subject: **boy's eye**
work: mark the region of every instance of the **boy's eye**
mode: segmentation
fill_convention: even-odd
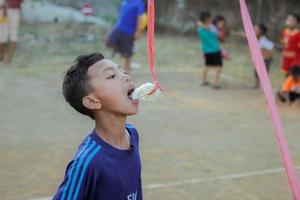
[[[117,76],[113,74],[113,75],[108,76],[107,79],[113,79]]]
[[[123,74],[128,74],[126,70],[125,69],[121,67],[120,70]]]

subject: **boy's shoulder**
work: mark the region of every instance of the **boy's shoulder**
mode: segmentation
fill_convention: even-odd
[[[89,164],[93,164],[95,160],[99,163],[99,161],[103,155],[103,148],[104,150],[106,144],[97,135],[93,129],[93,132],[88,135],[81,143],[78,148],[72,160],[74,161],[79,159],[86,160],[87,160]],[[126,124],[126,129],[132,139],[138,142],[139,138],[137,129],[132,125],[130,124]]]
[[[202,26],[201,26],[197,28],[197,31],[200,33],[212,35],[210,34],[217,34],[217,29],[215,27],[211,26],[210,25],[209,29],[206,28]]]
[[[218,34],[219,31],[217,27],[215,26],[217,25],[211,24],[209,28],[209,31],[214,33]]]
[[[201,26],[197,28],[197,32],[199,36],[200,37],[204,37],[205,34],[206,36],[208,32],[209,31],[205,29],[205,28]]]
[[[199,31],[205,31],[205,28],[202,26],[198,26],[197,29]]]
[[[122,5],[124,9],[125,8],[139,8],[140,4],[140,1],[134,0],[136,1],[127,2],[129,1],[123,1]]]
[[[125,126],[127,130],[129,130],[137,134],[138,133],[136,127],[131,124],[126,123],[126,126]]]
[[[79,146],[74,156],[73,157],[72,162],[76,164],[77,165],[82,165],[80,166],[84,169],[92,169],[93,164],[95,159],[97,159],[101,154],[101,152],[102,146],[99,144],[97,142],[93,137],[92,133],[86,137]]]
[[[78,148],[72,160],[75,160],[79,158],[86,157],[88,156],[86,155],[90,155],[90,159],[92,162],[94,158],[102,155],[102,150],[105,146],[102,145],[106,145],[97,135],[94,129],[81,143]],[[136,128],[136,127],[131,124],[126,124],[126,129],[129,134],[131,138],[139,140],[138,132]]]
[[[290,28],[284,28],[282,31],[282,36],[299,36],[300,34],[300,30],[299,29],[293,30],[288,29]]]
[[[130,136],[133,141],[131,142],[136,142],[138,145],[139,141],[139,137],[137,129],[132,125],[130,124],[126,124],[126,129],[130,135]]]

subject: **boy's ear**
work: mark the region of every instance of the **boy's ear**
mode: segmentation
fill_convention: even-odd
[[[102,108],[102,104],[99,99],[93,96],[94,95],[89,95],[84,97],[83,96],[82,102],[85,107],[91,110],[98,110]]]

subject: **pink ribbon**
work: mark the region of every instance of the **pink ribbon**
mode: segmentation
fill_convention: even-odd
[[[282,160],[284,164],[285,171],[287,175],[289,184],[293,195],[294,200],[300,200],[300,189],[299,184],[293,162],[289,152],[288,145],[285,137],[280,118],[276,105],[275,100],[264,62],[258,43],[253,27],[245,0],[240,0],[240,5],[243,23],[247,38],[251,53],[253,62],[255,65],[256,70],[261,81],[263,90],[265,94],[268,106],[270,112],[278,146]]]
[[[154,33],[155,15],[155,9],[154,0],[148,0],[148,30],[147,34],[148,52],[148,61],[150,69],[155,88],[148,94],[150,95],[152,94],[158,89],[162,91],[162,88],[158,82],[158,77],[156,73],[154,65],[155,59],[154,37]]]

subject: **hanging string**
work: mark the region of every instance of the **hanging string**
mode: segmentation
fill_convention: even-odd
[[[270,82],[263,59],[253,27],[245,0],[240,0],[240,5],[243,23],[247,38],[251,53],[253,62],[260,79],[264,93],[266,97],[267,103],[271,116],[276,138],[281,157],[284,164],[285,171],[287,175],[289,184],[293,195],[294,200],[300,200],[300,189],[299,184],[293,162],[288,149],[288,145],[285,137],[280,118],[276,105]]]
[[[158,77],[156,73],[155,66],[155,54],[154,39],[154,35],[155,13],[155,9],[154,0],[148,0],[148,30],[147,34],[148,52],[148,61],[151,74],[155,88],[148,94],[150,95],[152,94],[158,89],[162,91],[162,88],[158,82]]]

